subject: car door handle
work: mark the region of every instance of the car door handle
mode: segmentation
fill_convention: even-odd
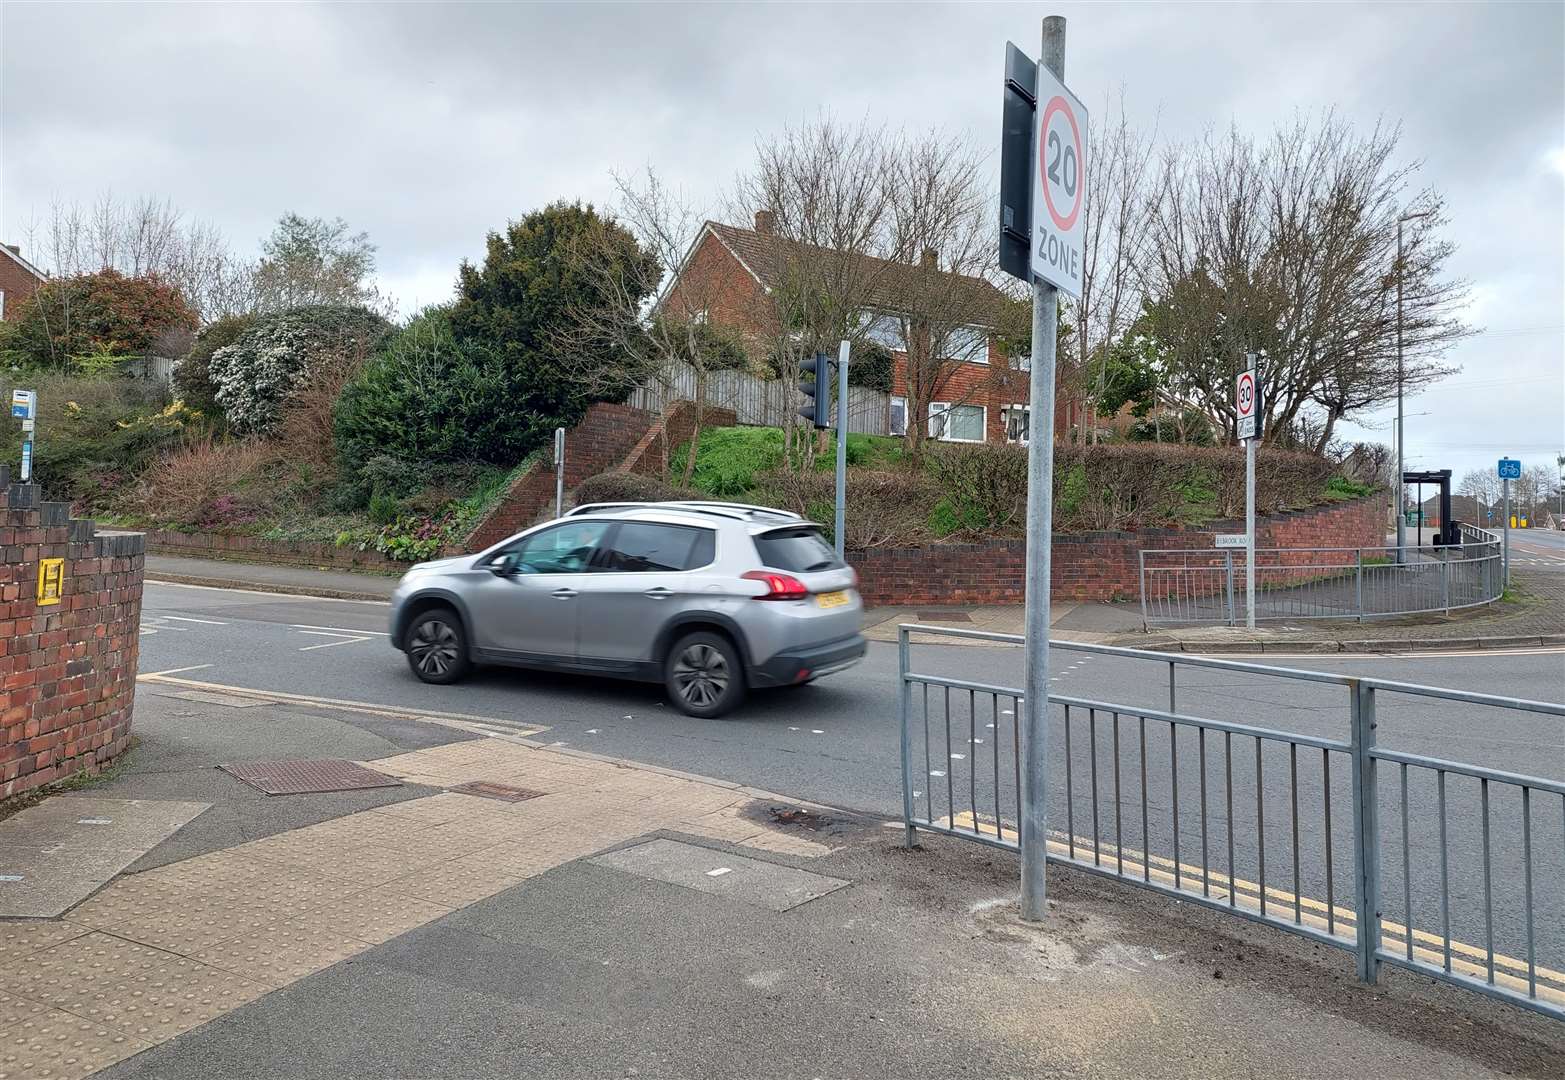
[[[562,600],[572,599],[578,595],[578,591],[567,587],[563,587],[555,590],[551,594],[554,598]]]
[[[667,599],[673,595],[673,591],[663,586],[658,586],[645,590],[644,595],[657,600]]]

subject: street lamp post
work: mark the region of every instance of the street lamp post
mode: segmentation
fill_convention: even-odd
[[[1396,459],[1397,463],[1396,510],[1397,562],[1405,562],[1405,492],[1403,478],[1405,474],[1404,459],[1404,400],[1403,315],[1403,222],[1430,216],[1434,211],[1426,210],[1402,215],[1397,219],[1396,254],[1396,309],[1397,377]],[[1421,514],[1418,526],[1423,527]]]

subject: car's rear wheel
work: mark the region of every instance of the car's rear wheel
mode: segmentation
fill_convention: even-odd
[[[669,653],[665,668],[665,683],[668,694],[676,706],[688,715],[704,718],[721,717],[737,706],[745,696],[744,675],[738,652],[732,642],[720,634],[703,631],[690,634],[677,641]]]
[[[423,682],[442,685],[456,682],[466,674],[470,665],[464,630],[459,616],[450,608],[436,608],[418,615],[406,633],[405,649],[412,673]]]

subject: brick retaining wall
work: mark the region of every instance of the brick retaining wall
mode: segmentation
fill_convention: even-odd
[[[339,547],[329,542],[278,541],[243,535],[208,532],[187,532],[156,530],[146,533],[147,553],[228,560],[401,574],[407,569],[408,563],[391,559],[373,549],[361,551],[353,547]]]
[[[848,560],[859,573],[861,591],[868,605],[914,604],[947,605],[1016,604],[1024,600],[1025,544],[1022,540],[998,540],[985,543],[940,545],[917,548],[887,548],[848,553]],[[1139,551],[1162,548],[1212,548],[1216,532],[1243,532],[1243,522],[1215,522],[1200,530],[1157,529],[1054,534],[1052,552],[1052,595],[1055,600],[1075,602],[1135,599],[1139,594]],[[1385,498],[1378,494],[1363,499],[1257,518],[1258,547],[1372,547],[1385,543]]]
[[[68,503],[42,502],[37,485],[10,485],[8,471],[0,467],[0,800],[82,773],[95,773],[128,747],[138,655],[145,539],[138,533],[98,533],[91,521],[70,519]],[[40,605],[38,592],[41,560],[64,559],[59,603]]]

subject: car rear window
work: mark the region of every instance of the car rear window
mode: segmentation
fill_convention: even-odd
[[[806,526],[769,531],[754,538],[758,554],[765,566],[794,573],[814,572],[839,568],[842,564],[837,560],[833,546],[826,541],[818,528]]]

